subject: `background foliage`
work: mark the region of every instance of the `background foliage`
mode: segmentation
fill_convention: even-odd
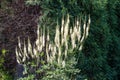
[[[45,1],[40,0],[38,1],[40,2],[35,4],[40,4],[43,10],[43,14],[42,18],[44,22],[46,19],[44,18],[49,18],[51,19],[47,19],[48,24],[52,22],[56,22],[54,20],[60,19],[62,15],[66,15],[66,13],[69,13],[71,15],[71,19],[74,19],[75,16],[90,14],[92,23],[91,24],[90,33],[88,38],[86,42],[85,43],[82,53],[79,53],[80,57],[78,62],[77,67],[79,67],[79,69],[81,69],[80,75],[86,76],[88,79],[89,80],[119,80],[120,62],[120,53],[119,55],[120,49],[120,28],[119,30],[120,22],[120,15],[119,17],[120,11],[120,1],[118,0],[80,0],[82,1],[76,0],[43,0]]]
[[[120,77],[120,27],[119,29],[120,23],[120,0],[34,0],[37,2],[29,2],[32,0],[26,0],[26,4],[33,5],[40,5],[42,9],[42,15],[40,18],[40,24],[45,23],[47,23],[42,26],[47,25],[52,25],[56,24],[56,20],[60,20],[61,16],[66,15],[66,13],[69,13],[72,21],[76,15],[77,16],[89,14],[91,15],[91,24],[90,33],[88,38],[85,43],[84,48],[82,51],[83,52],[78,52],[79,58],[79,60],[77,66],[81,71],[80,74],[80,78],[82,74],[82,76],[87,78],[89,80],[118,80],[120,79],[119,75]],[[53,33],[54,29],[53,27],[49,27],[51,30],[51,35],[55,34]]]

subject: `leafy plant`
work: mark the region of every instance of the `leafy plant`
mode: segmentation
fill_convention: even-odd
[[[9,80],[7,79],[12,80],[12,76],[10,76],[10,74],[5,70],[4,65],[4,61],[6,60],[4,60],[7,50],[3,49],[1,50],[0,59],[0,80]]]
[[[18,48],[16,48],[16,54],[17,62],[24,65],[25,71],[24,73],[29,76],[30,75],[34,75],[35,80],[36,79],[47,80],[71,80],[69,79],[74,80],[76,79],[76,74],[79,73],[79,70],[75,68],[77,61],[75,57],[76,53],[73,52],[77,50],[80,51],[81,51],[83,46],[84,40],[87,38],[89,30],[90,24],[90,16],[87,24],[85,20],[82,27],[78,18],[76,21],[74,27],[69,27],[70,19],[69,20],[69,15],[67,15],[67,19],[66,20],[63,16],[61,27],[61,29],[59,25],[56,26],[56,33],[54,38],[54,42],[53,40],[50,40],[49,31],[49,29],[47,33],[44,32],[46,31],[39,30],[39,26],[38,28],[37,35],[37,39],[35,43],[36,44],[32,46],[29,39],[28,38],[28,43],[27,47],[24,41],[23,49],[22,47],[20,39],[18,39]],[[42,74],[44,75],[41,75]]]

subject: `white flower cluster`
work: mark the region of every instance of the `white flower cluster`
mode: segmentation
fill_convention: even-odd
[[[83,43],[86,38],[87,38],[90,26],[90,17],[89,17],[87,22],[88,22],[87,24],[85,20],[83,24],[83,29],[81,25],[81,20],[78,19],[74,22],[76,22],[74,26],[75,27],[69,27],[70,19],[69,20],[69,15],[67,15],[67,19],[65,20],[63,16],[62,20],[61,29],[59,25],[56,26],[56,32],[55,36],[54,41],[53,43],[50,43],[50,39],[49,32],[48,30],[47,35],[45,35],[45,31],[39,30],[39,26],[38,25],[37,35],[37,39],[35,43],[35,46],[32,46],[29,39],[28,38],[28,43],[27,48],[24,41],[23,51],[22,48],[21,43],[19,38],[18,41],[18,48],[16,48],[16,54],[17,62],[20,63],[25,62],[28,58],[29,60],[29,56],[33,57],[31,58],[37,58],[35,59],[40,60],[39,54],[44,50],[42,49],[45,49],[46,61],[49,63],[51,63],[55,61],[56,60],[59,65],[63,67],[65,67],[65,64],[68,53],[69,48],[70,49],[74,50],[78,45],[76,44],[80,44],[79,45],[79,50],[82,50]],[[64,48],[64,49],[61,48],[65,47]],[[63,57],[64,55],[64,59]]]

